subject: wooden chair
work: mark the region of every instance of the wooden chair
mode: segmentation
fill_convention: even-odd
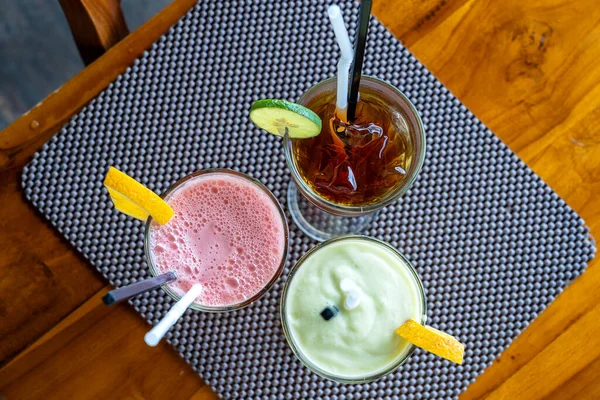
[[[79,52],[83,60],[86,65],[90,64],[123,38],[130,33],[120,6],[120,0],[58,0],[61,6],[68,22]]]

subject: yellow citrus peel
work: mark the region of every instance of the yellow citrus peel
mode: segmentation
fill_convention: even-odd
[[[104,180],[104,184],[110,195],[115,208],[125,214],[144,221],[150,216],[161,224],[165,224],[171,219],[174,214],[173,209],[158,195],[137,181],[126,174],[111,166]]]
[[[416,346],[436,355],[444,358],[458,364],[462,364],[464,352],[464,345],[451,335],[433,328],[425,326],[411,319],[409,319],[401,326],[396,331],[396,333]]]

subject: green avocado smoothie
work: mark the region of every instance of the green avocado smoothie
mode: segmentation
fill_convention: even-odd
[[[373,238],[352,236],[330,240],[310,251],[296,266],[289,277],[282,300],[282,320],[287,339],[295,353],[310,369],[330,379],[348,382],[373,380],[398,367],[410,353],[414,346],[393,332],[408,319],[423,321],[426,307],[422,285],[416,273],[405,258],[390,246]]]

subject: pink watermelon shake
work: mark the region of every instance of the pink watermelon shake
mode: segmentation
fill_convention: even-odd
[[[151,272],[156,275],[172,271],[176,273],[178,278],[164,287],[168,294],[177,299],[187,292],[193,284],[200,283],[204,289],[191,307],[205,311],[225,311],[241,308],[253,302],[265,293],[280,275],[283,269],[287,253],[288,229],[284,214],[275,197],[259,182],[238,172],[227,170],[207,170],[188,175],[175,184],[162,196],[176,213],[165,226],[149,220],[146,227],[146,253]]]

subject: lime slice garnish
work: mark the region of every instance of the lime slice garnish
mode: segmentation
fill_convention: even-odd
[[[322,122],[318,115],[309,109],[298,104],[283,100],[269,99],[257,100],[252,106],[250,112],[250,118],[255,125],[275,135],[282,136],[287,132],[290,137],[296,139],[302,139],[316,136],[321,132]]]

